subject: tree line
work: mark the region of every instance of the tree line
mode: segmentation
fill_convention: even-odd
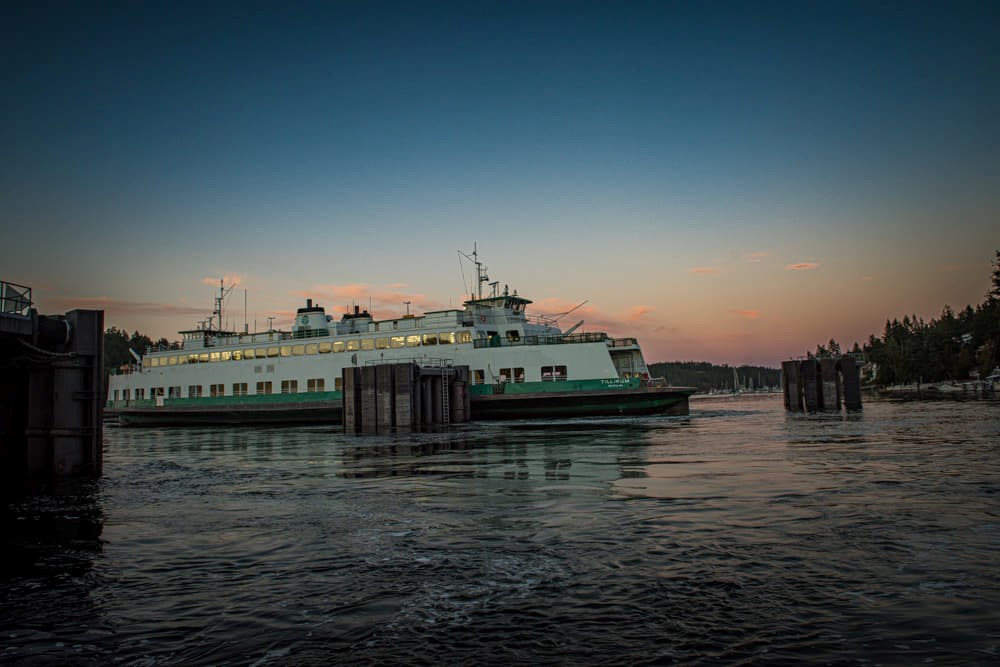
[[[746,389],[775,388],[780,387],[780,369],[747,365],[732,367],[728,365],[717,365],[702,361],[655,362],[649,365],[650,376],[655,378],[662,377],[666,378],[669,384],[676,386],[695,387],[699,392],[720,391],[731,391],[737,388]]]
[[[1000,249],[994,259],[991,286],[984,301],[976,307],[969,305],[957,313],[948,305],[944,306],[940,317],[925,321],[915,315],[905,315],[901,321],[897,318],[887,319],[881,336],[870,335],[862,349],[866,361],[872,364],[875,369],[874,383],[879,385],[906,384],[922,382],[958,381],[968,378],[975,370],[984,378],[1000,363]],[[816,357],[835,355],[840,352],[839,345],[832,339],[827,346],[817,345]],[[860,347],[855,343],[855,352]]]

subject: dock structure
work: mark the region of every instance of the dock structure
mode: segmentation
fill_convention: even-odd
[[[368,433],[392,430],[407,430],[441,426],[469,421],[471,413],[469,387],[470,374],[468,366],[454,366],[445,361],[429,365],[421,365],[415,362],[367,365],[362,367],[348,367],[343,369],[343,422],[347,433]]]
[[[103,310],[73,310],[58,316],[40,315],[32,306],[30,288],[0,281],[0,468],[6,490],[30,490],[63,478],[97,476],[102,473],[103,339]]]
[[[782,363],[782,383],[786,410],[797,412],[839,411],[842,406],[849,411],[856,411],[862,408],[860,385],[860,372],[854,357],[843,356],[838,358],[791,360]]]

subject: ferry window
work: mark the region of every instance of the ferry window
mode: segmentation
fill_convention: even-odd
[[[202,387],[199,385],[192,385],[188,387],[188,398],[194,398],[201,397],[202,393]]]
[[[267,350],[267,356],[270,357],[275,357],[279,355],[279,349],[276,345],[272,347],[268,347]]]
[[[507,340],[510,342],[518,342],[520,339],[520,334],[518,330],[508,330],[506,333]]]
[[[255,353],[254,349],[244,349],[243,352],[243,358],[246,359],[254,359],[255,357]]]
[[[347,347],[346,345],[348,351],[356,351],[360,349],[360,341],[357,339],[347,340]]]
[[[151,389],[151,394],[150,392],[151,397],[159,396],[160,397],[164,396],[164,387],[156,387]]]
[[[231,359],[237,361],[242,360],[242,350],[234,350],[231,354]]]
[[[329,342],[322,342],[318,344],[318,353],[330,353],[333,345]]]
[[[207,353],[200,353],[198,356],[199,363],[207,363],[209,360],[209,354]]]
[[[178,358],[178,364],[181,365],[188,363],[188,357],[184,355],[180,355]]]
[[[263,366],[261,365],[255,365],[254,368],[254,373],[262,373],[263,371]]]
[[[285,345],[280,347],[280,357],[287,357],[291,355],[291,346]]]
[[[291,349],[292,355],[297,356],[302,356],[305,352],[304,345],[294,345]]]
[[[398,329],[398,322],[397,320],[393,320],[392,323],[392,329],[394,330]]]
[[[282,380],[281,385],[281,394],[293,394],[297,393],[297,380]]]
[[[273,364],[267,364],[265,370],[268,373],[273,373],[275,369],[275,365]]]
[[[168,398],[181,398],[181,386],[171,386],[168,390]]]
[[[385,337],[375,339],[375,345],[376,349],[385,349],[389,347],[389,339]]]
[[[307,392],[321,392],[325,391],[325,382],[324,378],[316,378],[312,379],[307,379]]]
[[[214,397],[219,396],[225,396],[224,388],[224,384],[211,384],[210,387],[210,395]]]
[[[144,397],[144,389],[142,388],[137,388],[135,391],[135,399],[138,400],[142,400]]]
[[[335,377],[334,385],[335,391],[341,391],[342,389],[343,381],[342,377],[337,377],[336,379]]]
[[[410,335],[406,337],[406,346],[411,347],[420,346],[420,335]]]
[[[307,344],[305,347],[305,353],[308,355],[318,354],[318,345],[314,343],[312,344]]]
[[[511,369],[509,368],[501,368],[500,371],[499,378],[500,382],[510,382],[512,378]]]
[[[150,368],[154,368],[158,367],[159,363],[158,359],[154,357],[150,357],[149,360],[149,364],[148,364]]]
[[[232,388],[232,396],[246,396],[248,392],[248,387],[247,383],[233,383]]]
[[[361,340],[361,350],[374,350],[374,340],[370,338]]]
[[[174,366],[172,365],[177,365],[178,359],[176,356],[171,356],[167,359],[168,365]]]
[[[525,375],[524,368],[520,367],[513,368],[514,376],[514,382],[519,383],[525,382]]]
[[[272,392],[272,381],[262,381],[256,383],[256,395],[271,394]]]
[[[130,399],[130,390],[128,389],[124,389],[123,392],[123,399],[127,401],[128,400]]]
[[[467,331],[458,332],[458,343],[472,343],[472,336],[471,332]]]
[[[216,362],[220,361],[220,353],[218,352],[212,352],[209,354],[209,358],[210,362]]]
[[[405,337],[401,336],[392,336],[390,339],[390,348],[400,348],[404,347],[405,343]]]
[[[117,390],[114,390],[113,399],[114,401],[118,401],[119,399],[119,390],[115,389]]]
[[[437,345],[437,335],[432,333],[430,334],[424,334],[422,341],[423,345]]]
[[[473,384],[485,384],[485,374],[483,369],[478,369],[473,371]]]
[[[343,352],[345,349],[345,343],[342,341],[335,341],[333,344],[333,352]]]
[[[438,336],[440,344],[454,344],[456,341],[456,336],[454,332],[447,332],[443,333],[439,333]]]
[[[552,381],[567,380],[567,367],[564,365],[558,365],[556,366],[545,366],[541,367],[541,379],[544,381]]]

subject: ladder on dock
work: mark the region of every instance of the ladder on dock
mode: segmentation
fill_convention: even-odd
[[[442,393],[441,398],[442,413],[441,418],[441,424],[447,426],[450,422],[450,396],[449,383],[450,367],[442,363],[441,372],[441,389]]]

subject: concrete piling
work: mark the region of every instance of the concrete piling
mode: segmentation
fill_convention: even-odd
[[[802,411],[801,387],[799,375],[799,363],[796,361],[786,361],[782,363],[782,376],[783,380],[782,384],[784,393],[784,402],[786,410],[798,412]]]

